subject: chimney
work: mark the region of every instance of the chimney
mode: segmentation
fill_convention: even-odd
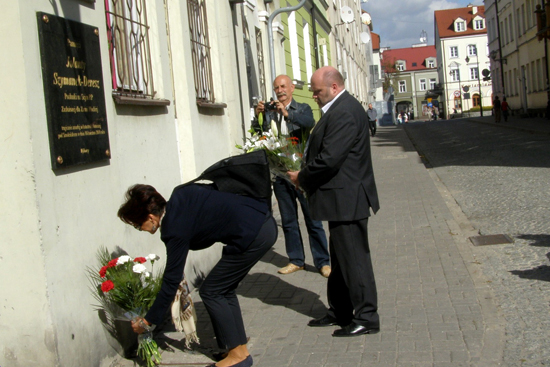
[[[472,13],[473,15],[477,14],[477,10],[478,10],[477,6],[472,6]]]

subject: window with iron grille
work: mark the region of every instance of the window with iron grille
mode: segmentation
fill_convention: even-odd
[[[106,17],[112,80],[113,96],[116,102],[126,104],[154,104],[169,105],[170,101],[154,99],[155,95],[149,43],[149,27],[147,23],[147,17],[145,0],[106,0]]]
[[[211,60],[211,49],[209,41],[206,4],[206,0],[187,0],[191,47],[191,53],[193,66],[196,97],[196,101],[199,106],[221,108],[228,107],[223,103],[216,104],[214,94],[212,73]]]

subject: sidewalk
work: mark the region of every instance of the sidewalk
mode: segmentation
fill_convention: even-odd
[[[355,367],[364,366],[497,366],[501,362],[504,340],[503,323],[500,312],[493,302],[493,295],[472,254],[472,245],[466,240],[471,227],[446,190],[422,163],[403,129],[397,126],[380,127],[372,142],[373,161],[382,209],[369,222],[369,235],[379,295],[379,310],[381,318],[381,333],[350,338],[332,338],[333,328],[309,328],[306,323],[312,318],[323,316],[326,309],[326,281],[312,265],[311,255],[307,246],[306,271],[281,276],[276,270],[287,264],[282,231],[274,248],[252,270],[237,290],[246,327],[250,340],[248,346],[256,367],[299,366]],[[203,366],[211,362],[209,356],[216,350],[211,323],[197,295],[198,330],[202,345],[193,347],[193,351],[185,350],[180,333],[167,333],[159,342],[171,345],[171,350],[163,351],[163,365],[180,366],[190,365]],[[134,366],[132,361],[119,359],[110,366]]]
[[[467,120],[479,123],[490,124],[501,126],[507,128],[516,129],[526,131],[541,133],[550,135],[550,120],[545,118],[537,117],[527,117],[523,118],[518,116],[509,116],[507,123],[501,116],[501,122],[497,124],[494,121],[494,117],[490,115],[490,111],[488,116],[480,117],[476,117],[466,118]]]

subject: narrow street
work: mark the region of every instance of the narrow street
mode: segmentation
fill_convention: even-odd
[[[483,272],[495,294],[497,306],[506,319],[504,359],[508,366],[540,366],[550,364],[550,351],[547,347],[547,342],[550,338],[550,322],[548,315],[550,296],[550,211],[550,136],[541,132],[530,132],[462,119],[445,121],[417,122],[406,125],[405,130],[435,179],[440,180],[477,232],[482,235],[507,234],[513,238],[514,243],[476,247],[474,252]]]

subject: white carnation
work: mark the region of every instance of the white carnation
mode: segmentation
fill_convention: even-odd
[[[135,273],[139,273],[140,274],[146,271],[148,269],[142,264],[135,264],[132,269]]]
[[[131,260],[130,256],[126,255],[122,255],[124,256],[120,256],[117,261],[117,265],[119,265],[123,264]]]
[[[160,257],[158,255],[154,254],[150,254],[145,258],[151,261],[155,261],[160,259]]]

